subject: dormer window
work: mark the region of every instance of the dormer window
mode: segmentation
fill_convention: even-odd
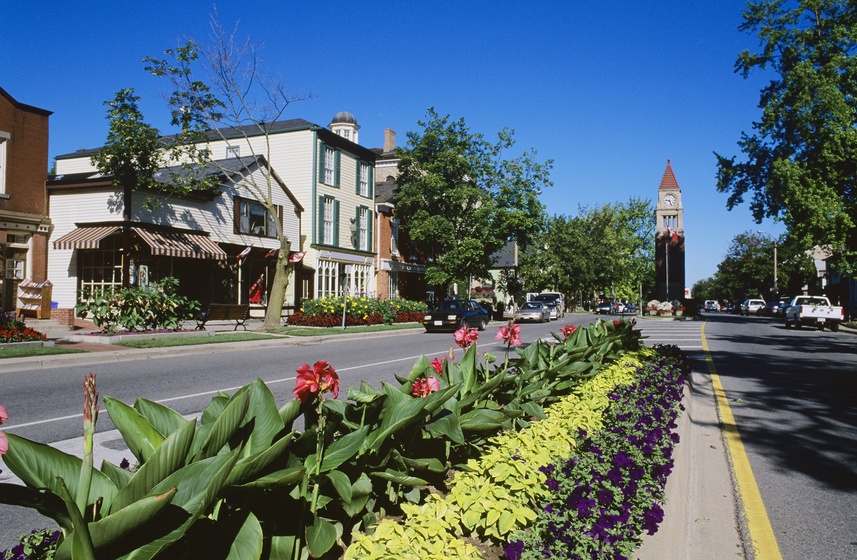
[[[240,146],[226,146],[226,158],[236,158],[240,157]]]

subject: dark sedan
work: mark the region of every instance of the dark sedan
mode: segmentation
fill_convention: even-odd
[[[475,328],[481,331],[485,329],[490,319],[489,312],[474,300],[446,300],[438,303],[424,318],[422,322],[426,331],[454,331],[462,327]]]

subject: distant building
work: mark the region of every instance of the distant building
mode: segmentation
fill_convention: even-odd
[[[10,311],[18,308],[17,296],[19,283],[25,279],[40,283],[47,280],[47,247],[51,226],[48,216],[45,182],[48,170],[48,140],[50,111],[20,103],[0,87],[0,310]]]
[[[681,192],[669,159],[658,189],[656,212],[656,282],[655,287],[657,300],[668,301],[682,299],[685,295],[685,237],[683,223],[683,206]]]

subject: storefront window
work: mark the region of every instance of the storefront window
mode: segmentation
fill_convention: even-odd
[[[106,290],[120,288],[122,283],[122,263],[121,240],[117,235],[102,240],[99,249],[82,250],[78,251],[80,274],[80,290],[91,293],[102,293]]]

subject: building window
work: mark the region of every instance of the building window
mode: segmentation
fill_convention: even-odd
[[[277,237],[277,232],[275,220],[279,217],[271,214],[264,205],[256,201],[236,197],[237,233],[249,234],[268,237]]]
[[[226,158],[236,158],[240,157],[240,146],[226,146]]]
[[[390,271],[388,274],[388,299],[393,299],[399,297],[398,286],[398,271]]]
[[[362,207],[358,208],[357,248],[360,250],[368,250],[369,246],[369,224],[370,220],[368,208]]]
[[[5,278],[9,279],[16,280],[23,280],[25,276],[25,260],[8,258],[6,262]]]
[[[121,236],[111,236],[101,241],[99,249],[85,250],[78,251],[80,288],[81,293],[100,294],[107,290],[120,288],[122,283],[122,261]]]
[[[334,185],[335,169],[335,152],[333,148],[326,146],[324,150],[324,183],[331,185]]]
[[[322,243],[326,245],[334,245],[334,199],[330,198],[324,198],[323,215],[323,234]]]
[[[358,195],[365,197],[369,197],[370,168],[369,165],[364,162],[358,162],[359,177],[358,178]]]
[[[399,235],[399,222],[398,218],[390,220],[391,232],[391,256],[398,257],[399,255],[398,239]]]
[[[7,148],[11,134],[1,131],[0,132],[0,194],[6,194],[6,178]]]

